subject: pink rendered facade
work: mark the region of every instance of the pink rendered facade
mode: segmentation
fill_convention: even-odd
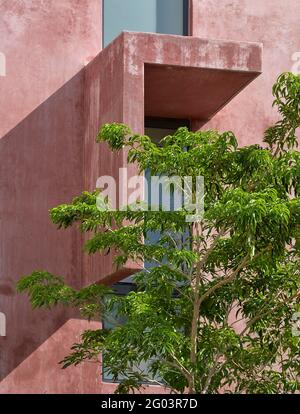
[[[126,154],[114,155],[103,145],[95,144],[95,135],[103,122],[126,122],[136,132],[143,132],[145,116],[190,119],[193,128],[214,128],[234,131],[242,144],[248,144],[261,138],[264,129],[277,118],[271,107],[271,87],[280,72],[291,71],[300,48],[300,0],[189,0],[189,37],[125,32],[102,51],[102,0],[3,0],[0,4],[0,54],[5,57],[5,76],[0,75],[0,311],[6,315],[6,336],[0,336],[0,393],[113,393],[114,385],[102,381],[99,367],[89,363],[62,371],[58,365],[85,328],[97,326],[99,322],[88,323],[73,312],[60,309],[51,312],[32,310],[27,297],[15,294],[15,285],[18,279],[36,269],[44,269],[65,277],[68,283],[77,288],[96,282],[113,283],[135,272],[139,268],[130,262],[116,273],[112,265],[112,256],[89,258],[82,253],[82,237],[78,230],[58,231],[49,221],[48,210],[55,205],[69,201],[83,190],[93,190],[98,176],[116,174],[119,167],[126,165]],[[157,387],[148,387],[147,392],[165,392]],[[182,97],[176,104],[171,104],[176,96]]]

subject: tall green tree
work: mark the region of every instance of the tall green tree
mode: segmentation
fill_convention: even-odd
[[[103,352],[107,370],[114,379],[120,381],[116,392],[125,393],[139,389],[146,382],[162,384],[175,393],[292,393],[300,389],[300,341],[295,320],[300,307],[299,299],[300,295],[300,154],[295,150],[300,119],[300,76],[284,72],[273,87],[274,100],[282,119],[266,131],[263,146],[256,144],[240,148],[232,132],[201,131],[193,132],[181,127],[173,136],[167,136],[157,145],[150,137],[133,134],[127,126],[120,124],[103,125],[96,141],[106,141],[113,151],[128,149],[128,162],[137,164],[141,172],[148,168],[152,175],[163,174],[170,176],[203,176],[205,181],[205,212],[200,221],[188,223],[189,235],[183,240],[179,235],[187,233],[186,211],[134,211],[129,208],[124,211],[99,211],[96,205],[97,193],[84,192],[71,203],[53,208],[50,213],[53,223],[64,228],[78,224],[83,232],[94,232],[84,246],[88,254],[103,254],[112,247],[116,250],[115,265],[120,266],[128,260],[152,262],[152,266],[135,275],[136,290],[123,297],[116,295],[112,289],[97,285],[89,286],[77,291],[65,285],[63,279],[41,270],[21,279],[17,287],[20,292],[27,292],[34,307],[50,307],[60,304],[79,307],[84,317],[107,319],[114,313],[118,321],[121,317],[125,322],[110,330],[103,329],[84,331],[81,342],[74,345],[70,354],[61,362],[64,368],[89,360],[97,360]],[[150,231],[160,233],[159,240],[152,243],[144,241]],[[141,369],[143,361],[147,361],[147,369]]]

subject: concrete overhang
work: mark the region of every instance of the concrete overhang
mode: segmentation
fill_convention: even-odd
[[[206,68],[181,66],[173,66],[161,64],[149,64],[145,63],[145,116],[154,117],[187,119],[196,120],[203,125],[209,120],[219,111],[236,95],[258,76],[259,72],[231,70],[227,69]]]
[[[84,188],[94,189],[98,177],[108,175],[118,180],[119,167],[127,167],[128,177],[138,174],[136,165],[127,163],[127,151],[112,152],[105,143],[95,144],[95,137],[101,125],[111,122],[122,122],[130,126],[135,133],[144,133],[145,117],[188,119],[192,121],[190,126],[195,129],[204,124],[236,95],[261,73],[262,65],[262,45],[258,43],[238,42],[169,35],[131,32],[123,32],[88,64],[85,71],[85,117],[87,126],[85,132],[85,159]],[[141,265],[129,261],[120,269],[116,270],[113,264],[114,255],[111,250],[107,256],[83,256],[83,272],[87,280],[110,284],[141,270]]]
[[[249,42],[238,42],[219,40],[214,40],[184,36],[131,32],[123,32],[117,39],[108,46],[110,56],[114,53],[112,49],[122,50],[123,55],[124,73],[123,105],[130,107],[135,103],[135,110],[143,112],[143,116],[166,118],[181,118],[195,120],[203,124],[209,120],[236,95],[258,76],[262,70],[262,44]]]

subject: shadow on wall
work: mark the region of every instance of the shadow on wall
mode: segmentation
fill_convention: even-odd
[[[4,378],[43,343],[71,317],[78,317],[77,312],[60,308],[54,311],[32,310],[27,295],[17,295],[15,291],[16,282],[23,276],[35,270],[46,269],[55,274],[65,276],[68,283],[77,288],[81,283],[81,234],[76,228],[58,232],[49,219],[49,209],[57,204],[70,201],[73,197],[82,191],[83,183],[83,144],[84,134],[83,93],[84,71],[83,69],[0,140],[0,311],[6,315],[6,337],[0,337],[0,381]]]

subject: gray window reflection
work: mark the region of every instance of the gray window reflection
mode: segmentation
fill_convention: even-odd
[[[183,35],[187,35],[187,0],[103,0],[103,43],[104,47],[120,34],[123,30],[148,32]]]

